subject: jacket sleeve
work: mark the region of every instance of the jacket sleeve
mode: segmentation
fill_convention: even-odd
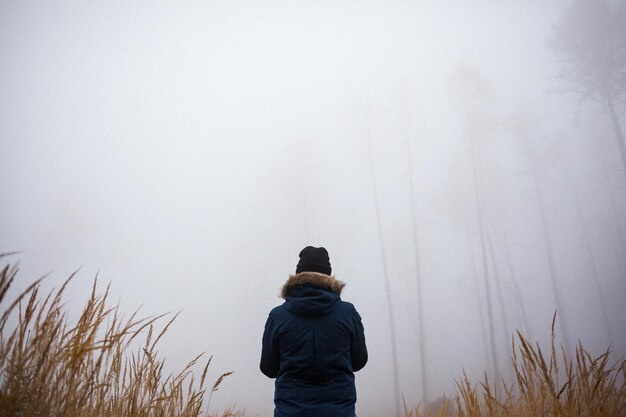
[[[267,377],[274,378],[278,375],[280,360],[280,352],[277,338],[275,334],[274,323],[274,318],[271,312],[266,322],[262,342],[262,348],[260,364],[260,369]]]
[[[352,368],[354,372],[358,371],[366,365],[368,358],[363,325],[359,313],[354,309],[353,325],[354,331],[351,349]]]

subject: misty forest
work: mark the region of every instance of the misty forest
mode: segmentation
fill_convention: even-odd
[[[0,3],[0,315],[0,416],[272,416],[274,382],[259,372],[261,337],[268,312],[281,302],[278,291],[295,269],[300,249],[308,245],[327,247],[334,277],[348,283],[341,297],[354,304],[363,319],[370,362],[356,376],[358,417],[481,416],[626,416],[626,3],[620,0],[440,1],[156,1],[36,2],[29,0]]]

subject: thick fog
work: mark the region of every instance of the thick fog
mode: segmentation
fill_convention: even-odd
[[[306,245],[323,246],[329,250],[334,275],[348,284],[341,297],[354,303],[363,319],[371,359],[357,375],[357,415],[371,417],[395,414],[402,395],[409,406],[453,392],[464,369],[474,381],[497,371],[510,378],[511,336],[517,329],[543,345],[549,341],[553,313],[557,310],[557,339],[571,351],[578,340],[594,354],[612,346],[616,358],[626,353],[626,176],[610,118],[603,104],[564,91],[559,59],[549,43],[569,1],[260,1],[197,1],[1,2],[0,20],[0,252],[22,251],[6,259],[21,264],[13,294],[49,271],[44,288],[56,287],[77,268],[80,272],[67,291],[68,307],[75,313],[88,294],[96,273],[102,290],[110,281],[112,299],[128,315],[141,306],[140,316],[182,311],[158,350],[174,371],[202,352],[213,355],[212,376],[234,370],[211,400],[213,410],[235,403],[252,415],[272,415],[273,382],[258,371],[261,334],[269,310],[280,302],[278,290],[295,268],[300,250]],[[622,106],[617,115],[626,124]]]

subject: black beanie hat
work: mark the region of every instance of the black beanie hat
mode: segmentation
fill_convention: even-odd
[[[315,248],[317,247],[307,246],[300,252],[299,257],[300,258],[296,268],[296,273],[305,272],[317,272],[330,275],[332,271],[327,250],[323,247]]]

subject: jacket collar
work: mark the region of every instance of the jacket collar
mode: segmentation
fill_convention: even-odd
[[[291,275],[282,288],[280,294],[280,298],[286,298],[287,294],[294,288],[301,285],[310,285],[331,291],[340,295],[342,290],[345,286],[345,283],[334,278],[336,277],[314,272],[302,272],[295,275]]]

